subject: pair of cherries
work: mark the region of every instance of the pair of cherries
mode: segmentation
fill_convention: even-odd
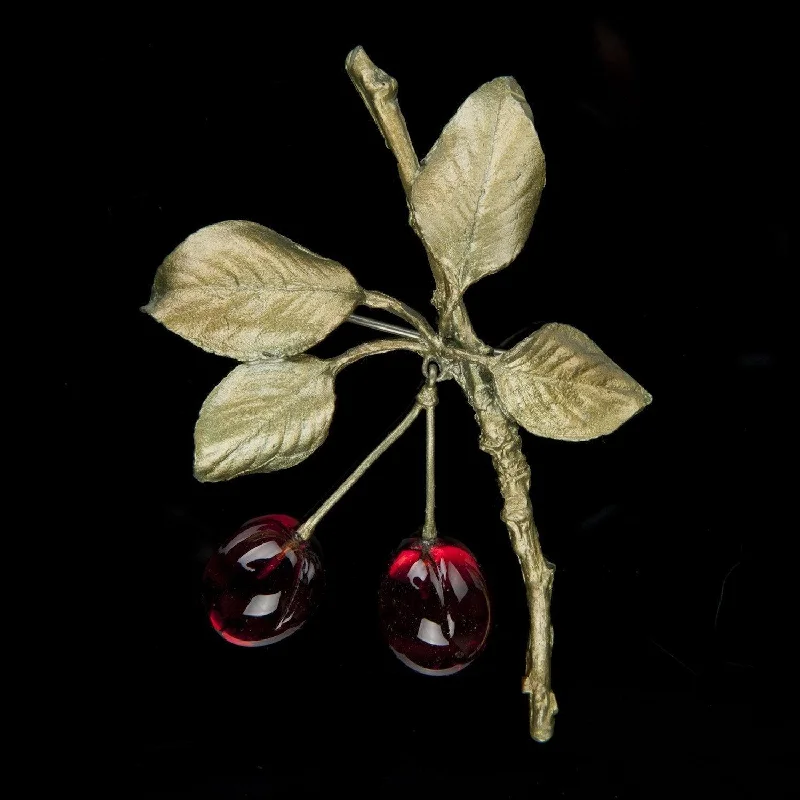
[[[398,659],[419,673],[435,675],[454,674],[472,662],[484,647],[490,625],[490,608],[485,579],[473,554],[456,540],[411,538],[404,540],[391,558],[379,590],[380,619],[385,638]],[[204,599],[212,627],[227,641],[247,648],[268,645],[284,639],[301,628],[316,608],[325,581],[320,556],[313,542],[296,538],[297,520],[285,515],[267,515],[247,521],[237,533],[211,557],[203,576]]]

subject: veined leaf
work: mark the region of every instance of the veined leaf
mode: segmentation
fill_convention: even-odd
[[[545,326],[499,357],[491,368],[500,400],[511,416],[531,433],[548,438],[577,441],[590,439],[610,433],[652,401],[652,397],[635,380],[604,354],[596,344],[583,333],[568,325],[553,323]]]
[[[297,465],[322,444],[327,435],[335,404],[333,372],[328,362],[309,356],[300,356],[288,361],[260,361],[239,365],[212,391],[202,406],[195,430],[195,476],[202,481],[222,481],[246,474],[275,471]]]
[[[467,99],[447,125],[421,166],[410,193],[413,221],[435,262],[437,283],[450,303],[459,298],[472,283],[507,266],[519,253],[527,239],[545,182],[545,159],[533,122],[531,110],[520,87],[512,77],[501,77],[483,85]]]
[[[170,329],[207,351],[245,361],[278,355],[294,355],[319,342],[343,321],[363,298],[363,291],[345,268],[336,262],[317,255],[264,226],[248,221],[225,221],[204,228],[191,235],[170,254],[158,269],[149,304],[143,309]]]

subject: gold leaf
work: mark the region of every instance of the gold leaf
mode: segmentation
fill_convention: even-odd
[[[212,391],[202,406],[195,430],[195,476],[202,481],[222,481],[246,474],[275,471],[297,465],[322,444],[327,435],[335,404],[333,371],[328,363],[313,357],[304,355],[288,361],[260,361],[239,365]]]
[[[447,125],[421,166],[411,191],[412,219],[434,261],[437,281],[451,303],[459,298],[472,283],[507,266],[519,253],[527,239],[545,182],[545,159],[533,122],[531,110],[520,87],[512,77],[501,77],[483,85],[467,99]]]
[[[168,256],[157,271],[150,302],[143,309],[170,329],[207,351],[245,361],[278,355],[294,355],[319,342],[343,321],[363,298],[363,291],[345,268],[336,262],[317,255],[264,226],[248,221],[225,221],[204,228],[191,235]]]
[[[576,441],[587,440],[610,433],[652,401],[652,397],[636,381],[605,355],[595,343],[580,331],[568,325],[553,323],[545,326],[499,357],[491,368],[500,400],[511,416],[531,433],[548,438]]]

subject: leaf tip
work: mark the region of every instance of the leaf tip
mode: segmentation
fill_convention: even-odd
[[[499,86],[503,86],[513,93],[522,94],[522,90],[519,84],[513,76],[509,75],[503,75],[505,76],[500,76],[491,81],[492,84]]]
[[[220,482],[226,478],[215,473],[215,465],[209,463],[201,458],[199,453],[196,452],[193,465],[193,475],[196,480],[202,483],[209,483]]]
[[[196,450],[193,463],[193,477],[198,481],[202,483],[210,482],[209,476],[206,468],[200,464],[199,455]]]

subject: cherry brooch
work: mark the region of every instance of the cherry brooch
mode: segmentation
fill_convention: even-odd
[[[543,743],[552,736],[557,705],[550,676],[552,637],[550,606],[554,568],[543,556],[529,498],[530,470],[521,448],[519,426],[538,436],[578,442],[609,434],[652,401],[650,395],[583,333],[567,324],[547,324],[505,352],[484,344],[474,333],[463,297],[467,287],[513,262],[527,240],[545,183],[545,161],[527,100],[514,78],[500,77],[481,86],[463,103],[423,162],[419,162],[397,101],[397,84],[358,47],[348,55],[345,68],[396,158],[414,232],[422,239],[436,284],[432,300],[438,316],[436,328],[420,313],[387,294],[362,288],[347,269],[252,221],[223,221],[201,229],[180,244],[158,268],[146,313],[204,350],[242,361],[204,400],[195,428],[195,477],[205,482],[293,467],[314,452],[326,438],[335,406],[334,383],[339,371],[368,356],[404,349],[422,356],[425,381],[409,414],[302,525],[290,516],[270,515],[249,521],[211,557],[203,577],[203,593],[211,625],[227,642],[252,647],[270,644],[294,634],[313,613],[323,582],[323,569],[312,537],[326,513],[424,411],[427,421],[425,522],[421,536],[404,541],[390,560],[380,585],[378,606],[385,639],[396,656],[415,671],[431,675],[451,675],[469,665],[485,646],[491,619],[489,595],[481,568],[466,545],[437,535],[434,519],[434,412],[437,382],[454,379],[473,409],[480,430],[479,447],[491,457],[504,503],[501,515],[522,569],[531,621],[522,691],[530,696],[530,736]],[[392,335],[363,343],[328,361],[304,353],[346,320]],[[384,310],[400,318],[408,327],[386,324],[353,313],[358,306]]]

